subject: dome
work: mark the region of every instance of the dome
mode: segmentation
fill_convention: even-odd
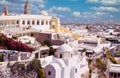
[[[47,12],[43,10],[43,12],[42,10],[40,14],[46,16],[48,16],[48,13]]]
[[[69,45],[65,44],[61,45],[57,50],[57,52],[72,52],[73,51],[71,47]]]

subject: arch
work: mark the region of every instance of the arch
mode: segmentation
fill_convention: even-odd
[[[61,70],[60,66],[56,63],[52,63],[52,64],[46,66],[45,68],[46,78],[61,78]]]

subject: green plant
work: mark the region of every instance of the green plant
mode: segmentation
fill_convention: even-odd
[[[32,38],[34,35],[32,32],[31,34]]]
[[[49,55],[54,55],[55,51],[54,51],[53,47],[49,47]]]
[[[51,42],[49,40],[45,40],[44,43],[46,45],[49,47],[51,46]]]
[[[84,48],[83,47],[82,52],[86,52],[87,50],[88,49]]]
[[[4,55],[2,54],[0,54],[0,62],[3,62],[4,60]]]
[[[31,41],[27,42],[25,43],[27,44],[31,44]]]
[[[114,64],[118,64],[117,63],[116,59],[111,55],[113,54],[111,54],[109,49],[106,49],[106,55],[109,60]]]
[[[30,69],[35,70],[37,72],[38,78],[45,78],[45,73],[41,66],[40,61],[36,59],[33,59],[30,64]]]

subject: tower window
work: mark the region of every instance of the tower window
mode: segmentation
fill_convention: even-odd
[[[51,71],[48,71],[48,75],[51,75]]]
[[[60,58],[62,58],[62,54],[60,54]]]

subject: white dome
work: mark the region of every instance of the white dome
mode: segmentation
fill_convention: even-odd
[[[71,47],[69,45],[65,44],[61,45],[57,50],[57,52],[72,52],[73,51]]]
[[[43,10],[43,12],[42,10],[40,14],[46,16],[48,16],[48,13],[47,12]]]

